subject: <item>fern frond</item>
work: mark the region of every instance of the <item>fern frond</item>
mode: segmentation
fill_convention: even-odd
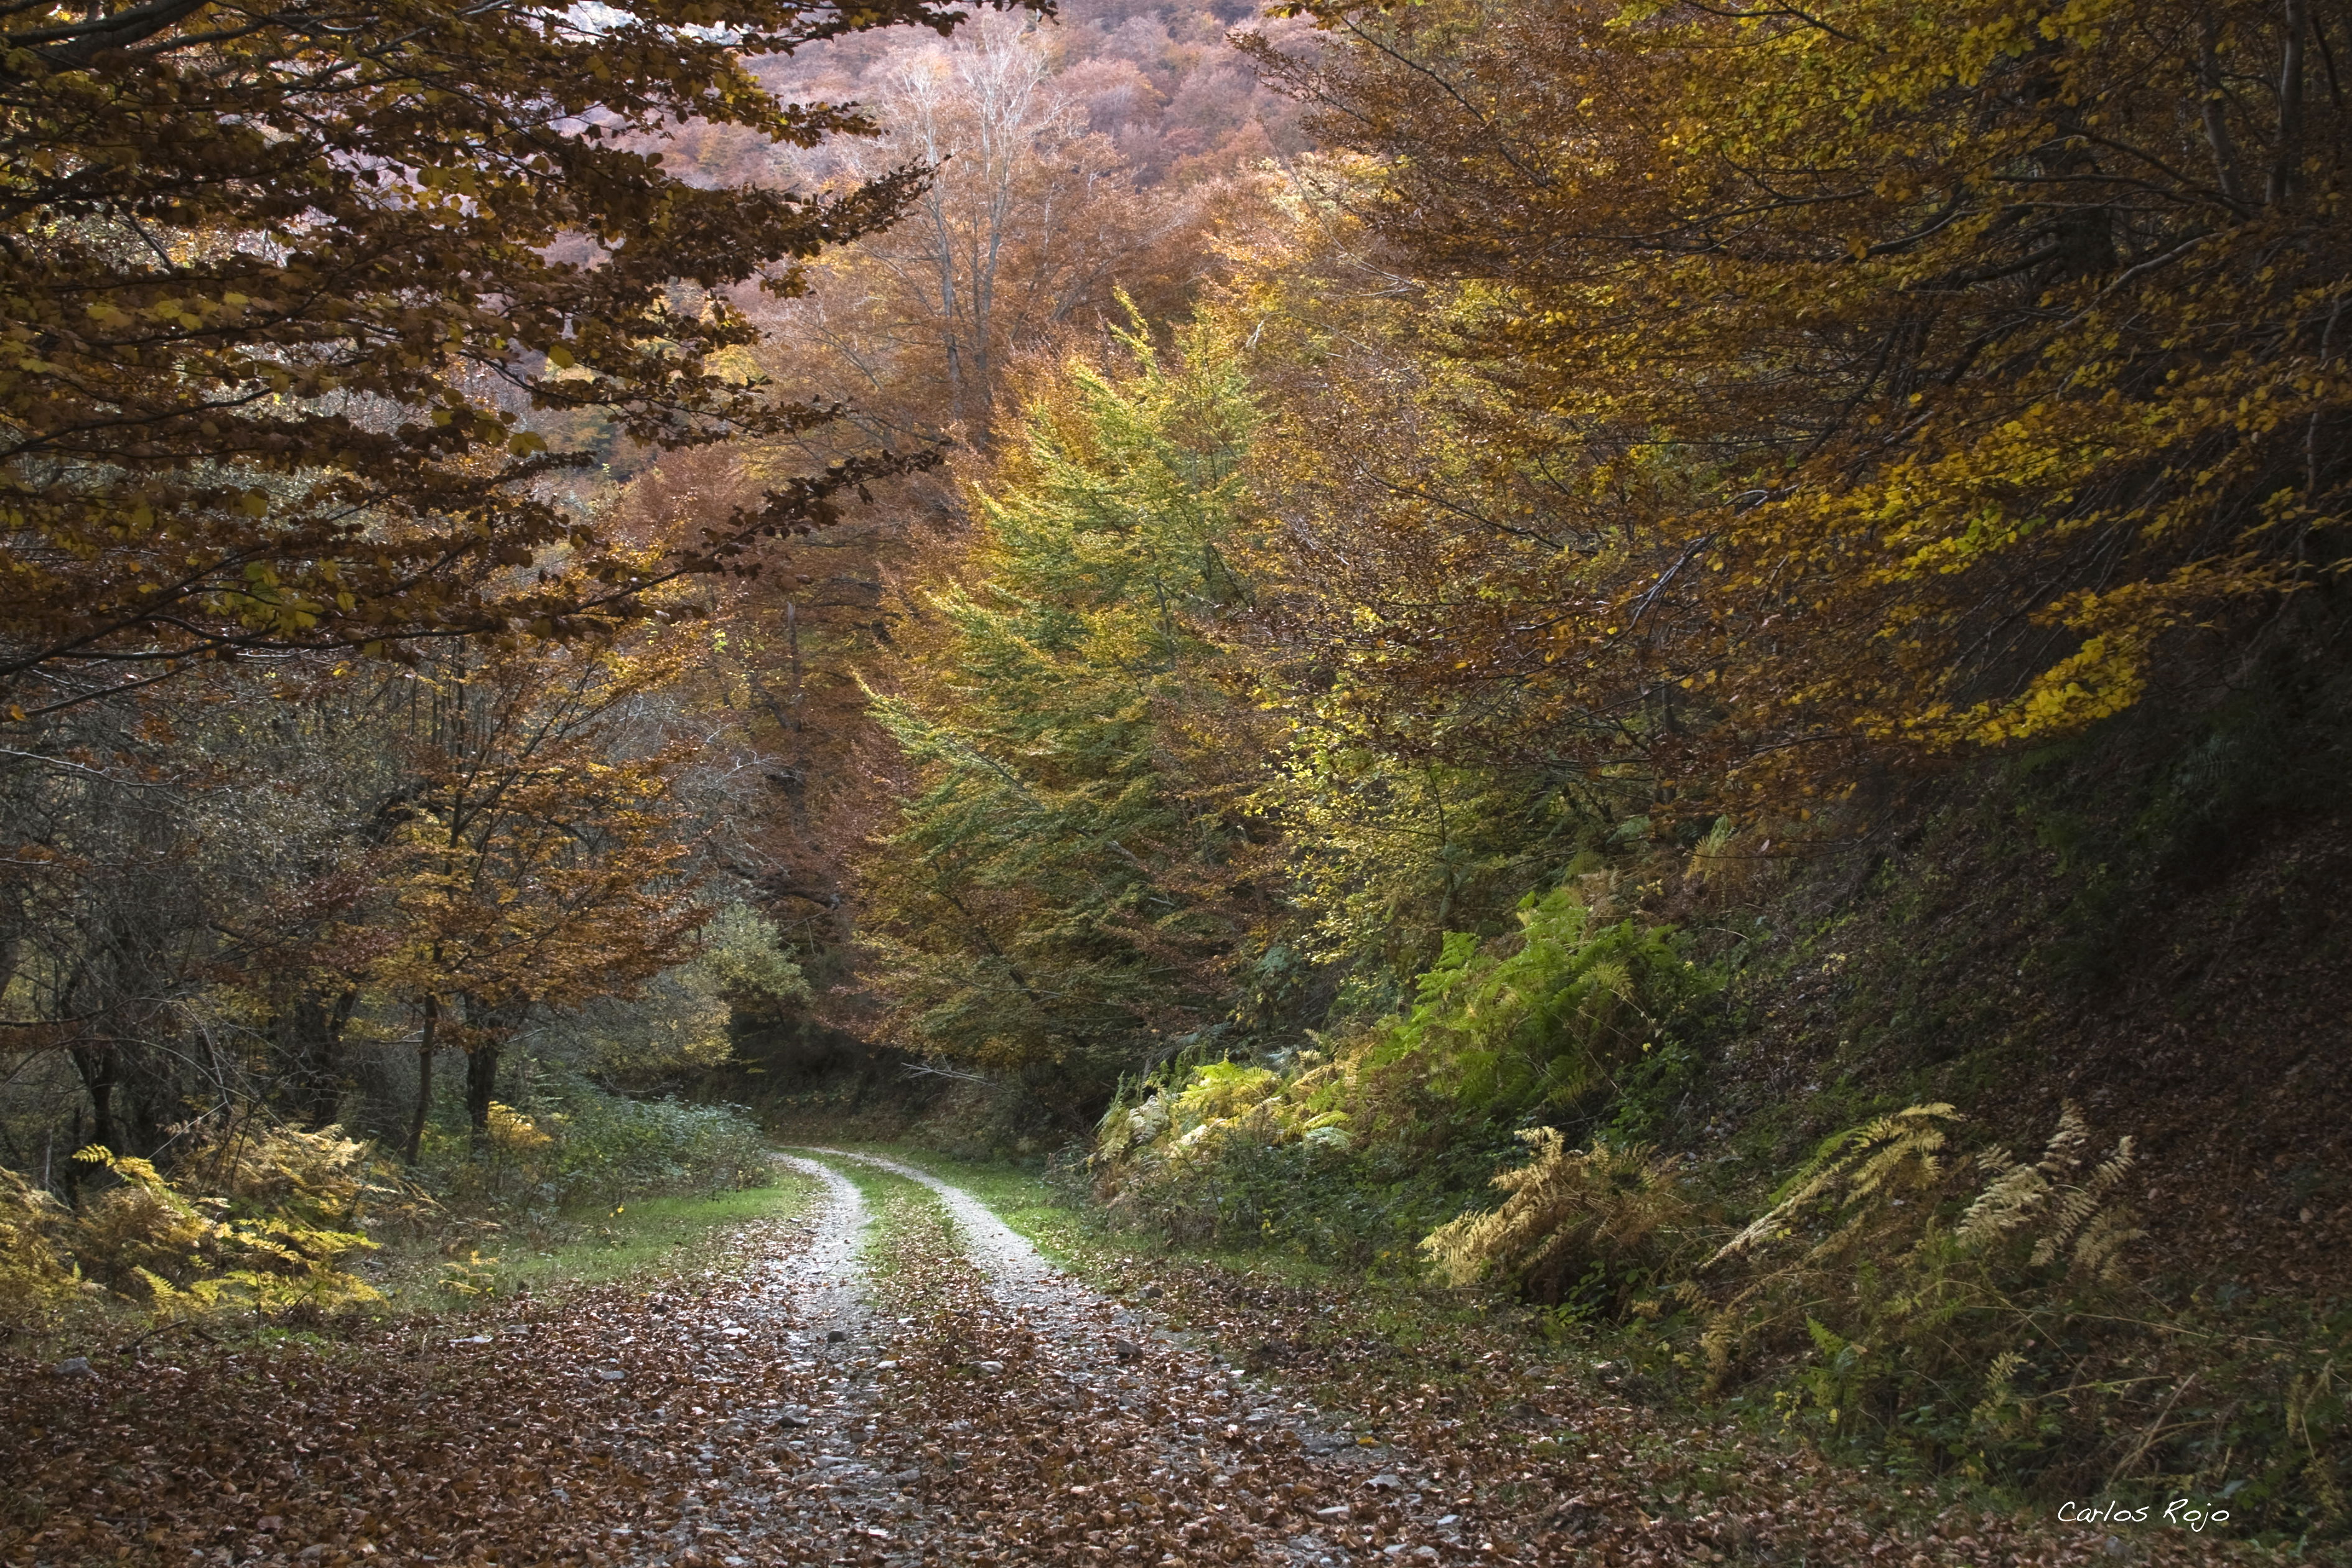
[[[2130,1224],[2126,1215],[2106,1211],[2087,1226],[2074,1247],[2074,1267],[2086,1277],[2111,1283],[2123,1279],[2121,1252],[2127,1244],[2147,1235],[2145,1230]]]
[[[1728,1241],[1708,1259],[1708,1267],[1788,1232],[1791,1217],[1843,1185],[1841,1206],[1848,1206],[1879,1193],[1909,1168],[1908,1179],[1922,1186],[1934,1182],[1941,1168],[1937,1156],[1948,1140],[1939,1123],[1962,1119],[1951,1104],[1938,1103],[1908,1107],[1825,1140],[1773,1206]],[[1812,1251],[1817,1258],[1832,1244],[1824,1243]]]
[[[2127,1135],[2120,1139],[2112,1155],[2095,1168],[2091,1178],[2085,1184],[2085,1190],[2103,1196],[2115,1187],[2137,1163],[2133,1150],[2134,1139]]]
[[[2088,1142],[2089,1130],[2078,1105],[2071,1100],[2062,1101],[2059,1121],[2046,1146],[2038,1168],[2053,1179],[2073,1170],[2080,1163],[2082,1146]]]
[[[1905,1125],[1861,1163],[1847,1184],[1851,1199],[1869,1195],[1908,1165],[1916,1166],[1923,1184],[1937,1175],[1940,1168],[1937,1156],[1946,1144],[1946,1136],[1939,1129],[1924,1125]]]
[[[1612,1268],[1649,1255],[1657,1237],[1686,1216],[1690,1206],[1669,1164],[1646,1145],[1613,1144],[1599,1139],[1586,1151],[1570,1151],[1557,1129],[1537,1129],[1519,1134],[1531,1150],[1528,1163],[1496,1174],[1492,1184],[1507,1195],[1498,1209],[1460,1216],[1425,1237],[1421,1247],[1452,1282],[1465,1285],[1492,1273],[1510,1278],[1529,1294],[1555,1299],[1587,1261],[1607,1261]]]
[[[2050,1183],[2036,1166],[2008,1163],[1967,1209],[1955,1235],[1964,1247],[1979,1247],[2029,1223],[2050,1192]]]

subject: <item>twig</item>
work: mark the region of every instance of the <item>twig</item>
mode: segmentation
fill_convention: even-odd
[[[183,1318],[157,1327],[139,1335],[117,1347],[116,1353],[127,1359],[133,1358],[138,1348],[150,1340],[178,1331],[190,1331],[215,1345],[221,1342],[193,1320]]]
[[[905,1068],[905,1076],[939,1076],[992,1086],[996,1081],[982,1075],[920,1063],[908,1063]]]

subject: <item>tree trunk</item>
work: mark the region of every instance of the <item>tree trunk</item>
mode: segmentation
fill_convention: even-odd
[[[355,1008],[360,992],[354,986],[342,992],[330,1017],[328,1029],[324,1037],[320,1070],[313,1079],[310,1120],[314,1131],[337,1121],[345,1084],[340,1060],[341,1042]]]
[[[116,1146],[116,1133],[112,1113],[112,1100],[115,1082],[113,1054],[103,1047],[96,1050],[77,1047],[69,1053],[89,1096],[93,1121],[92,1131],[87,1144],[80,1142],[77,1127],[77,1148],[91,1145],[102,1146],[117,1155],[127,1152]]]
[[[2278,95],[2276,148],[2266,192],[2268,205],[2281,205],[2300,191],[2305,143],[2304,90],[2305,35],[2308,27],[2308,0],[2284,0],[2284,37]]]
[[[501,1047],[496,1037],[478,1042],[467,1054],[467,1105],[475,1146],[478,1150],[487,1143],[489,1110],[494,1099]]]
[[[294,1115],[313,1131],[337,1121],[344,1084],[340,1058],[341,1040],[356,1005],[357,990],[346,989],[331,1007],[314,997],[305,996],[296,1003],[287,1027],[291,1068],[288,1088]]]
[[[424,1001],[424,1025],[418,1050],[418,1068],[415,1095],[404,1151],[405,1162],[412,1166],[419,1162],[422,1135],[430,1110],[439,1006],[437,996],[428,994]]]

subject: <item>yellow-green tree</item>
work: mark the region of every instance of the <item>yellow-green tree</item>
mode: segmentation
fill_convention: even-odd
[[[907,760],[909,797],[867,861],[868,942],[912,1046],[992,1068],[1054,1068],[1091,1089],[1221,1019],[1229,968],[1268,897],[1251,878],[1258,852],[1239,805],[1257,753],[1245,737],[1247,680],[1218,633],[1248,602],[1227,552],[1241,521],[1238,469],[1253,416],[1229,343],[1194,330],[1171,356],[1129,335],[1111,369],[1075,361],[1032,396],[1005,452],[969,487],[982,529],[968,584],[938,595],[936,634],[878,713]]]

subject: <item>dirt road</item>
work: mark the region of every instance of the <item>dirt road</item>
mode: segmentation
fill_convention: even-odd
[[[1276,1385],[1244,1377],[1166,1330],[1147,1302],[1112,1300],[1056,1268],[970,1195],[930,1173],[874,1156],[824,1151],[789,1162],[826,1183],[825,1204],[799,1251],[759,1265],[758,1310],[706,1306],[677,1321],[685,1337],[751,1328],[805,1380],[803,1397],[761,1411],[741,1439],[777,1454],[779,1475],[734,1474],[706,1489],[688,1518],[643,1542],[643,1563],[689,1553],[722,1563],[878,1561],[892,1564],[1036,1561],[1250,1562],[1326,1566],[1375,1558],[1417,1563],[1496,1556],[1404,1457],[1335,1436],[1310,1405]],[[884,1187],[885,1226],[846,1171]]]

